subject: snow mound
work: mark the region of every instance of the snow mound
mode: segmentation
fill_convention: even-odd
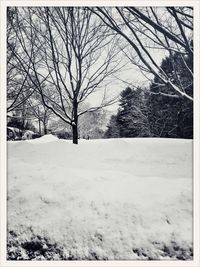
[[[50,134],[41,138],[25,142],[8,142],[8,260],[24,260],[28,259],[41,260],[179,260],[191,260],[193,256],[192,237],[193,214],[192,209],[192,140],[158,139],[138,139],[80,140],[80,145],[74,145],[68,141],[58,139]]]
[[[28,142],[41,144],[42,143],[47,143],[55,141],[58,141],[58,138],[55,136],[51,134],[49,134],[42,136],[42,137],[30,140],[27,140]]]

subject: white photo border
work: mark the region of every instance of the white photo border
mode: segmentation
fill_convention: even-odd
[[[1,76],[0,103],[1,112],[0,113],[0,178],[0,198],[1,215],[0,222],[0,266],[4,267],[17,266],[21,267],[24,266],[105,266],[155,266],[153,267],[159,266],[166,267],[170,266],[185,267],[200,267],[200,233],[199,229],[200,223],[200,204],[199,206],[200,198],[200,130],[200,48],[200,0],[155,0],[157,1],[151,0],[99,0],[67,0],[63,1],[57,0],[0,0],[0,25],[1,29],[0,40],[0,72]],[[6,260],[7,216],[7,156],[6,133],[6,10],[7,6],[192,6],[194,9],[194,88],[194,128],[193,151],[193,242],[194,246],[193,251],[194,253],[193,260],[189,261],[180,261],[182,260],[170,261],[167,260],[163,261],[117,261],[24,261],[10,261]]]

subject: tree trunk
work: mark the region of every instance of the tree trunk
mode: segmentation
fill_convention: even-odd
[[[47,126],[45,121],[43,121],[44,135],[48,134],[47,133]]]
[[[38,121],[39,133],[40,137],[41,135],[41,124],[40,113],[39,106],[38,108]]]
[[[47,133],[47,129],[45,123],[44,125],[44,135],[48,134]]]
[[[38,119],[39,129],[39,134],[41,137],[41,123],[40,119]]]
[[[73,144],[78,144],[78,128],[76,124],[75,124],[73,125],[72,126],[73,140]]]
[[[46,108],[44,114],[43,119],[44,133],[45,136],[48,132],[47,129],[48,124],[47,115],[47,111]]]
[[[78,144],[78,106],[76,98],[73,102],[73,114],[74,120],[72,124],[72,128],[73,140],[73,144]]]

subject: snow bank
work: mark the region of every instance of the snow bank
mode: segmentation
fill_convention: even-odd
[[[70,141],[60,140],[49,135],[42,138],[24,142],[9,142],[8,147],[8,219],[9,241],[8,255],[9,259],[46,259],[85,260],[89,259],[107,260],[192,259],[192,140],[160,139],[121,139],[99,140],[81,140],[79,145],[73,145]]]
[[[46,134],[48,135],[45,135],[39,138],[28,140],[26,141],[33,143],[39,144],[44,143],[48,143],[53,141],[57,141],[58,139],[57,137],[51,134]]]

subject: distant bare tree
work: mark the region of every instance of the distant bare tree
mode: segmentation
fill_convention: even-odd
[[[48,126],[49,121],[52,115],[52,111],[46,107],[41,99],[41,97],[40,95],[35,93],[35,94],[26,101],[27,105],[27,109],[29,110],[29,116],[33,118],[34,119],[38,120],[39,134],[42,135],[42,133],[45,134],[47,134]],[[50,95],[49,96],[50,98]]]
[[[119,63],[119,58],[116,44],[117,40],[115,34],[111,33],[108,27],[88,9],[83,7],[39,7],[35,8],[17,8],[18,12],[18,17],[23,20],[24,26],[22,27],[18,24],[13,26],[22,54],[14,51],[13,53],[23,73],[28,76],[30,82],[40,95],[44,105],[49,109],[57,116],[72,127],[73,137],[73,143],[78,144],[78,120],[80,116],[87,112],[91,112],[112,104],[117,99],[107,97],[106,90],[104,92],[100,104],[94,106],[79,112],[79,105],[87,99],[100,88],[105,87],[107,78],[122,67]],[[52,93],[50,99],[47,92],[50,87]],[[30,60],[30,66],[26,63]]]
[[[101,136],[103,136],[103,132],[102,127],[103,129],[106,123],[106,111],[104,110],[96,110],[96,111],[84,113],[81,119],[79,126],[79,134],[80,138],[86,138],[84,139],[91,138],[100,138],[100,133],[101,131]],[[84,107],[82,107],[83,110],[88,109],[89,109],[90,104],[84,104]],[[98,133],[99,131],[99,135]]]
[[[114,8],[104,7],[97,7],[95,8],[90,8],[107,26],[122,37],[128,44],[128,49],[123,51],[133,64],[139,67],[148,80],[150,78],[149,73],[159,80],[158,87],[167,86],[173,90],[174,94],[166,94],[160,90],[159,94],[167,97],[188,99],[189,101],[193,101],[192,93],[185,90],[193,84],[193,70],[188,62],[193,61],[193,9],[190,7],[138,7],[118,7]],[[182,86],[178,76],[178,72],[175,65],[173,70],[176,75],[176,84],[160,66],[159,62],[157,60],[157,53],[160,49],[164,51],[166,56],[171,55],[171,59],[173,59],[173,53],[179,54],[183,64],[191,77],[186,87]]]

